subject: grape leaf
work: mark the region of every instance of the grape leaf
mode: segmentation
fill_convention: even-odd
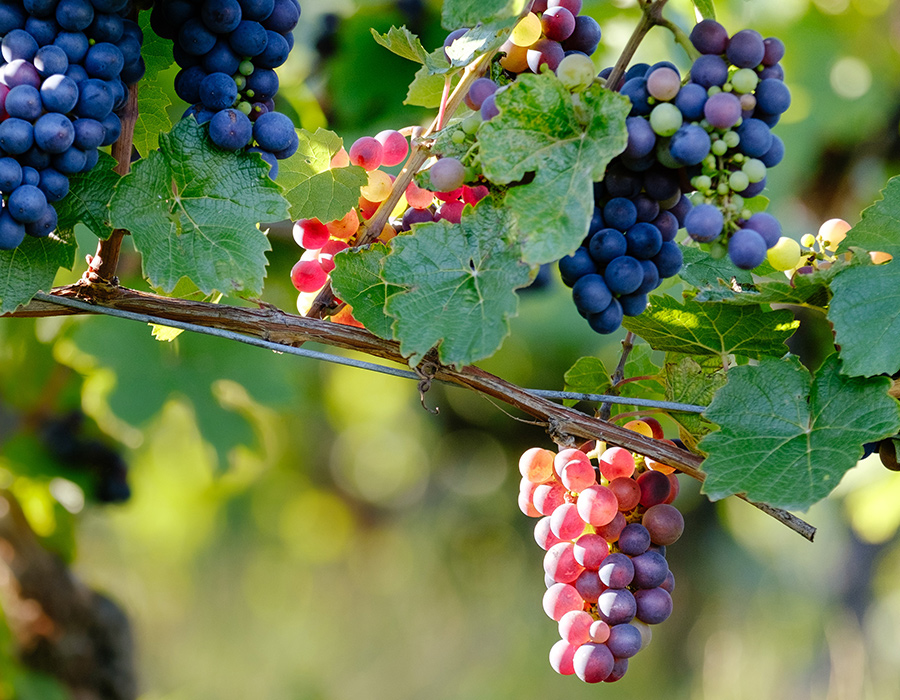
[[[716,260],[708,253],[694,246],[682,246],[682,250],[684,261],[679,275],[684,282],[701,290],[710,289],[720,289],[731,290],[734,281],[741,285],[751,284],[753,280],[752,273],[736,267],[727,255]]]
[[[402,288],[387,283],[381,276],[383,260],[391,251],[384,243],[377,242],[362,249],[352,249],[341,252],[334,257],[335,267],[331,274],[332,286],[338,297],[352,306],[354,317],[374,334],[386,339],[393,339],[392,323],[395,319],[385,314],[385,304],[388,297]]]
[[[512,225],[506,210],[496,208],[486,198],[473,210],[466,209],[460,224],[454,225],[444,221],[416,225],[413,235],[403,235],[392,239],[392,253],[384,259],[382,276],[387,283],[402,286],[403,290],[388,297],[385,311],[397,319],[393,325],[394,337],[400,341],[402,352],[415,366],[430,349],[437,346],[441,363],[461,366],[486,357],[496,351],[509,331],[509,320],[517,312],[517,296],[513,290],[528,284],[531,270],[520,261],[519,249],[506,242]]]
[[[579,95],[577,108],[572,96],[551,72],[539,75],[523,74],[495,99],[501,114],[479,126],[480,158],[485,176],[494,183],[503,185],[522,180],[530,173],[534,173],[533,181],[509,189],[505,199],[519,230],[524,260],[531,265],[551,262],[573,252],[585,237],[594,208],[593,182],[601,179],[610,160],[624,149],[627,139],[625,119],[631,107],[628,99],[595,85]]]
[[[442,7],[442,26],[449,31],[465,27],[474,27],[479,24],[486,24],[493,20],[499,20],[518,17],[527,3],[527,0],[446,0]]]
[[[60,266],[71,270],[74,264],[77,245],[73,234],[57,231],[56,239],[27,237],[15,250],[0,250],[0,313],[12,312],[20,305],[28,303],[39,290],[50,291],[56,274]]]
[[[863,211],[860,222],[850,231],[839,247],[839,254],[856,247],[868,251],[880,251],[893,255],[893,260],[885,264],[847,269],[836,275],[831,285],[833,296],[828,316],[835,329],[836,339],[844,365],[843,370],[852,376],[869,376],[877,374],[893,374],[900,370],[900,253],[900,176],[889,181],[883,192],[883,198]]]
[[[138,114],[134,130],[134,146],[143,157],[159,147],[158,135],[167,132],[173,127],[167,111],[171,103],[167,91],[162,88],[158,80],[141,80],[138,96]]]
[[[588,356],[579,358],[575,363],[564,375],[565,391],[573,392],[607,394],[611,384],[611,378],[603,363],[599,358]],[[569,406],[575,405],[578,401],[566,399],[564,403]]]
[[[692,0],[694,5],[704,19],[715,19],[716,17],[715,9],[713,0]]]
[[[900,406],[886,393],[890,383],[886,378],[869,379],[842,375],[838,357],[833,353],[813,377],[795,357],[778,360],[768,359],[755,366],[735,367],[728,372],[728,382],[716,395],[704,416],[721,427],[704,438],[698,447],[709,455],[701,467],[708,474],[703,489],[714,501],[735,493],[745,493],[749,498],[787,509],[804,509],[826,496],[862,455],[864,443],[895,435],[900,427]]]
[[[162,71],[171,66],[174,62],[171,40],[161,39],[152,29],[150,22],[150,12],[140,13],[139,24],[143,33],[143,41],[141,47],[141,55],[145,63],[145,73],[139,84],[139,90],[143,89],[145,81],[152,80]]]
[[[409,87],[404,103],[408,105],[425,107],[431,109],[436,108],[440,105],[445,83],[445,75],[435,74],[424,66],[417,71],[413,80]],[[451,80],[451,90],[459,80],[459,75],[452,75]]]
[[[418,37],[407,29],[405,25],[398,28],[393,26],[384,34],[380,34],[375,28],[369,28],[376,42],[398,56],[418,63],[425,64],[427,54]]]
[[[297,152],[288,159],[280,161],[278,182],[286,189],[285,195],[290,205],[290,215],[292,219],[317,218],[324,223],[342,218],[358,203],[360,188],[368,182],[365,171],[357,166],[331,169],[330,165],[331,157],[342,148],[342,139],[332,132],[319,128],[313,134],[303,129],[299,131],[300,144]]]
[[[501,46],[508,37],[509,32],[518,20],[517,15],[478,25],[456,39],[448,47],[439,49],[441,59],[449,58],[451,66],[455,68],[463,67],[467,65],[478,56],[493,51]]]
[[[696,355],[714,355],[724,360],[732,354],[758,359],[767,355],[780,356],[788,352],[784,342],[790,337],[798,325],[789,311],[783,310],[767,312],[756,306],[737,306],[721,303],[702,303],[687,301],[682,305],[672,297],[660,295],[652,297],[650,307],[638,317],[626,317],[623,325],[646,341],[653,349]]]
[[[670,401],[704,406],[709,405],[718,389],[726,383],[726,377],[721,368],[711,370],[702,366],[694,358],[668,353],[664,367],[665,389],[665,398]],[[694,448],[701,437],[715,427],[700,414],[677,412],[673,411],[669,415],[679,426],[680,437],[690,449]]]
[[[58,223],[57,231],[73,238],[75,225],[81,222],[99,238],[106,239],[111,235],[113,228],[110,222],[109,204],[120,177],[113,169],[116,165],[115,159],[102,151],[97,165],[88,173],[80,173],[69,177],[70,187],[69,192],[65,198],[57,203]]]
[[[179,122],[170,133],[160,135],[160,150],[135,163],[131,173],[120,180],[110,203],[112,225],[131,230],[135,246],[142,254],[145,275],[153,286],[171,291],[182,277],[189,277],[203,293],[244,291],[256,294],[261,292],[267,261],[264,253],[271,248],[267,238],[257,227],[258,222],[287,218],[287,203],[268,176],[268,167],[257,155],[226,152],[211,145],[203,129],[191,118]]]

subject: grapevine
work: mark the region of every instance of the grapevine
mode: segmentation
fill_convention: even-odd
[[[406,26],[371,32],[374,42],[417,67],[405,101],[431,111],[425,122],[375,124],[351,142],[324,128],[299,129],[287,82],[298,27],[305,32],[299,0],[12,0],[0,6],[0,314],[12,318],[100,314],[152,325],[160,341],[192,331],[301,357],[339,361],[301,346],[313,341],[406,366],[380,370],[416,380],[422,406],[433,382],[454,385],[506,404],[547,431],[561,449],[530,448],[519,459],[519,510],[537,520],[533,536],[544,552],[544,611],[558,626],[561,639],[548,650],[552,670],[591,683],[619,681],[679,599],[665,553],[683,534],[678,474],[695,479],[711,501],[735,495],[812,541],[816,529],[792,513],[824,500],[859,460],[874,454],[895,472],[900,441],[900,316],[896,304],[900,177],[855,221],[831,217],[808,232],[774,216],[781,193],[767,189],[772,170],[794,151],[778,122],[808,96],[791,90],[791,47],[776,37],[716,20],[712,2],[695,2],[697,22],[686,22],[661,0],[640,0],[636,27],[613,65],[597,70],[605,29],[578,0],[536,0],[523,4],[446,0],[441,12],[445,38],[429,48]],[[585,398],[600,405],[562,406],[475,366],[501,349],[524,290],[551,290],[558,276],[575,308],[564,323],[585,325],[601,337],[627,331],[618,366],[610,373],[598,355],[573,359],[562,381],[566,400]],[[94,502],[118,504],[132,495],[125,461],[81,411],[40,405],[24,415],[21,430],[38,434],[51,459],[77,471]],[[671,37],[681,53],[635,62],[635,52],[650,32]],[[74,269],[79,245],[91,234],[98,239],[83,277],[54,287],[60,269]],[[826,329],[818,356],[801,349],[810,314]],[[264,286],[291,288],[290,313],[275,307]],[[217,400],[250,403],[229,385],[217,385]],[[292,242],[289,265],[266,269],[284,255],[280,235]],[[0,521],[18,507],[0,491]]]

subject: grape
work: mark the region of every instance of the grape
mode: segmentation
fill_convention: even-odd
[[[525,48],[530,46],[540,38],[542,33],[542,21],[534,12],[530,12],[517,22],[510,35],[510,40],[514,45]]]
[[[430,182],[433,190],[439,192],[449,192],[462,186],[465,179],[465,170],[462,164],[457,158],[447,157],[438,160],[429,170]]]
[[[554,644],[550,651],[549,659],[551,667],[558,673],[562,675],[573,675],[575,672],[573,663],[575,651],[579,648],[575,645],[571,645],[564,640],[560,640]]]
[[[39,117],[43,111],[42,106],[41,95],[39,91],[30,85],[20,85],[11,89],[6,97],[5,108],[9,116],[22,119],[29,121],[33,121]]]
[[[726,55],[732,64],[740,68],[754,68],[761,63],[765,55],[765,47],[762,36],[754,30],[745,29],[732,36],[726,49]]]
[[[85,152],[73,146],[62,153],[54,155],[52,159],[52,163],[53,167],[63,174],[72,175],[82,172],[87,164],[87,157]]]
[[[772,144],[772,135],[768,126],[760,120],[755,118],[744,119],[741,125],[737,129],[737,133],[740,139],[739,145],[741,152],[748,156],[756,158],[760,158],[766,154]]]
[[[606,679],[612,671],[615,663],[615,659],[609,649],[604,645],[591,642],[579,646],[574,654],[572,662],[575,674],[583,681],[590,683],[597,683]]]
[[[646,86],[646,79],[642,77],[637,77],[626,80],[620,91],[622,95],[628,97],[632,104],[631,116],[639,115],[640,116],[650,114],[652,108],[649,102],[650,96]]]
[[[563,7],[569,10],[574,15],[578,15],[582,8],[583,0],[547,0],[546,4],[548,8],[559,7]]]
[[[647,89],[650,95],[658,100],[669,101],[675,98],[680,90],[681,86],[681,80],[677,71],[667,67],[660,68],[662,69],[655,70],[647,76]]]
[[[665,557],[657,551],[646,551],[631,559],[635,571],[633,585],[641,589],[650,589],[655,588],[663,584],[669,571]],[[646,540],[649,546],[649,533]],[[638,527],[644,527],[633,523]]]
[[[601,29],[596,20],[588,15],[579,15],[575,17],[575,27],[569,38],[562,42],[562,46],[565,51],[579,51],[587,55],[591,55],[597,50],[601,37]]]
[[[612,553],[606,557],[599,568],[599,578],[605,585],[613,589],[623,589],[633,582],[634,568],[631,560],[627,555],[620,553]]]
[[[542,483],[552,478],[553,474],[553,470],[554,454],[548,450],[540,448],[531,448],[524,453],[520,458],[519,463],[519,470],[522,476],[535,483]]]
[[[628,133],[628,144],[624,153],[625,157],[638,158],[651,154],[656,144],[656,135],[647,120],[639,117],[627,117],[626,122]]]
[[[550,522],[551,532],[561,540],[569,541],[577,539],[584,532],[585,524],[578,514],[576,506],[571,503],[564,503],[556,508],[550,518]],[[583,565],[576,555],[574,549],[572,553],[575,560],[579,565]]]
[[[25,224],[25,233],[34,237],[45,237],[56,230],[58,222],[58,216],[55,209],[51,206],[46,206],[43,213],[36,221]]]
[[[101,42],[90,47],[84,59],[84,67],[90,77],[110,80],[117,77],[124,66],[124,58],[120,50],[113,43]]]
[[[122,18],[115,14],[99,12],[95,12],[94,20],[87,30],[87,35],[96,42],[109,42],[114,43],[119,41],[123,37],[124,27]],[[56,27],[53,30],[53,37],[56,33]]]
[[[631,657],[638,653],[642,647],[642,637],[638,628],[631,624],[626,623],[612,626],[609,630],[608,638],[606,642],[607,646],[613,655],[618,659],[626,659]]]
[[[613,298],[608,307],[602,312],[588,316],[588,322],[591,328],[596,332],[602,334],[608,334],[614,332],[621,324],[623,317],[623,309],[618,299]]]
[[[294,126],[289,117],[277,112],[269,112],[257,118],[253,128],[253,134],[257,143],[261,148],[275,153],[277,158],[280,151],[290,147],[292,143],[296,144],[298,138]]]
[[[726,29],[720,24],[714,20],[710,19],[704,19],[695,25],[690,34],[690,40],[694,47],[702,54],[711,54],[720,55],[724,53],[728,44],[728,34]]]
[[[216,72],[206,76],[201,80],[198,90],[199,99],[206,108],[213,111],[223,110],[232,106],[237,99],[238,91],[234,79],[228,73]]]
[[[561,541],[552,531],[550,525],[550,516],[543,516],[535,526],[534,536],[537,544],[546,551],[551,547]]]
[[[104,81],[96,79],[88,79],[79,85],[79,95],[74,112],[78,117],[89,118],[101,121],[112,111],[113,103],[113,97],[111,91]]]
[[[579,247],[573,255],[562,258],[559,262],[560,273],[564,283],[568,286],[572,287],[576,281],[585,275],[596,272],[596,268],[592,258],[587,249],[583,247]]]
[[[619,447],[611,447],[606,450],[600,455],[599,462],[599,469],[604,478],[611,481],[621,477],[630,477],[633,473],[635,469],[635,461],[630,451]]]
[[[745,226],[757,232],[762,237],[768,249],[776,244],[781,236],[782,230],[781,225],[775,217],[767,213],[761,212],[755,214],[748,219]]]
[[[487,97],[497,91],[498,85],[492,80],[488,78],[479,78],[472,83],[465,99],[467,106],[473,110],[479,110]]]
[[[235,151],[244,147],[250,142],[253,132],[253,125],[245,114],[234,109],[225,109],[216,113],[209,122],[209,131],[210,139],[218,146],[226,150]]]
[[[580,493],[576,504],[580,515],[585,522],[595,526],[601,526],[610,522],[618,511],[618,503],[614,495],[608,488],[598,485],[594,485],[586,488]]]
[[[637,482],[641,492],[640,504],[646,507],[650,507],[657,504],[662,503],[667,499],[671,491],[671,485],[667,476],[659,472],[653,471],[643,472],[638,478]]]
[[[632,478],[628,477],[618,477],[610,481],[609,487],[616,497],[618,504],[618,510],[624,512],[630,511],[638,505],[640,497],[640,489]],[[619,531],[617,538],[621,533]]]
[[[652,543],[660,545],[670,545],[679,539],[684,529],[684,519],[680,512],[673,506],[666,504],[660,504],[649,507],[642,517],[642,523],[647,529],[650,534]]]
[[[66,176],[54,169],[49,167],[42,170],[40,173],[38,186],[45,195],[48,202],[60,201],[65,197],[69,190],[69,180]]]
[[[610,552],[607,542],[601,535],[595,534],[583,534],[576,540],[573,552],[578,563],[589,570],[596,571]]]
[[[655,256],[659,251],[663,242],[661,233],[653,224],[641,222],[637,224],[629,229],[626,234],[627,248],[627,254],[639,260],[648,260]],[[631,291],[635,291],[640,287],[640,283],[636,289]],[[643,279],[643,269],[642,271],[642,281]]]
[[[724,224],[724,218],[720,210],[710,204],[703,204],[692,208],[685,218],[685,227],[689,235],[695,240],[702,242],[709,242],[718,238],[722,231]]]
[[[610,226],[623,232],[628,230],[637,223],[637,209],[634,203],[630,200],[623,197],[615,197],[608,202],[602,211],[602,215],[605,222]]]
[[[680,198],[681,194],[677,174],[668,168],[660,167],[654,167],[644,173],[643,182],[644,188],[648,195],[660,202],[661,208],[666,208],[666,204],[667,200]]]
[[[201,17],[207,28],[216,33],[223,34],[228,33],[236,29],[241,20],[242,15],[241,8],[237,0],[205,0],[202,5],[201,12]]]
[[[697,165],[703,162],[710,151],[711,141],[707,132],[697,124],[689,124],[682,127],[673,135],[669,145],[669,151],[673,158],[681,165]]]
[[[660,212],[659,203],[645,194],[640,194],[633,200],[636,210],[638,222],[653,222],[659,216]]]
[[[316,260],[301,260],[294,265],[291,271],[291,280],[295,287],[301,292],[316,292],[323,286],[327,280],[327,275]]]
[[[728,65],[719,55],[703,55],[695,60],[690,70],[690,75],[691,81],[700,85],[705,88],[724,85],[728,77]]]
[[[43,215],[48,204],[45,196],[42,191],[33,185],[23,184],[16,188],[8,197],[6,209],[13,218],[20,223],[26,224],[35,222]]]
[[[616,542],[621,531],[627,523],[621,512],[617,512],[613,519],[607,525],[595,527],[595,531],[609,542]]]
[[[776,38],[770,37],[764,40],[765,53],[761,64],[768,66],[772,66],[778,63],[784,57],[785,51],[785,47],[782,41]]]
[[[570,611],[563,616],[559,622],[559,633],[563,640],[570,644],[577,646],[590,641],[590,628],[594,620],[590,614],[583,611]]]
[[[29,122],[15,118],[8,118],[0,124],[0,146],[6,154],[13,155],[23,154],[31,148],[34,142],[33,135],[33,127]]]
[[[48,45],[39,49],[35,55],[34,60],[34,65],[43,78],[56,74],[64,74],[69,66],[68,58],[63,50],[57,46],[53,45]]]
[[[25,237],[26,233],[24,225],[13,218],[8,210],[3,210],[0,214],[0,250],[12,250],[16,248],[21,244]]]
[[[558,42],[545,38],[541,38],[527,49],[526,59],[528,67],[535,73],[540,73],[543,66],[547,66],[548,70],[555,71],[562,60],[565,56],[565,52],[562,47]]]
[[[772,142],[770,147],[766,152],[766,153],[759,157],[763,164],[768,168],[774,167],[780,163],[784,155],[784,145],[782,140],[776,135],[772,133]]]
[[[573,286],[573,299],[576,307],[583,316],[601,312],[607,308],[612,300],[612,295],[604,281],[603,276],[598,274],[587,274],[576,281]],[[614,233],[621,237],[619,231]]]
[[[742,228],[735,232],[728,244],[728,253],[733,263],[739,268],[748,270],[753,269],[762,263],[766,257],[766,242],[758,232],[748,228]]]
[[[640,620],[648,624],[658,624],[666,620],[671,614],[673,607],[671,596],[666,590],[658,587],[650,589],[639,590],[633,596],[636,606],[635,616]]]
[[[683,124],[683,117],[680,111],[675,105],[668,103],[660,103],[653,108],[650,114],[650,125],[654,132],[660,136],[667,137],[674,135]]]
[[[567,8],[560,6],[549,7],[543,14],[541,18],[541,24],[544,36],[548,39],[559,42],[561,42],[570,37],[574,30],[575,26],[575,16]]]
[[[751,159],[746,159],[742,165],[742,171],[747,175],[749,183],[758,183],[765,179],[767,174],[767,169],[765,165],[761,160],[750,158]]]
[[[600,594],[597,605],[597,611],[600,618],[611,626],[618,624],[630,622],[635,616],[637,609],[635,596],[629,589],[624,588],[609,588]],[[603,573],[607,561],[615,555],[611,554],[600,568],[600,577],[603,581]]]
[[[64,115],[53,112],[49,112],[40,117],[34,124],[33,132],[35,144],[47,153],[56,154],[62,153],[71,147],[74,142],[75,133],[71,120]]]
[[[40,179],[40,175],[38,171],[31,167],[25,166],[23,165],[22,169],[23,173],[23,184],[29,185],[38,186]]]
[[[736,96],[730,93],[721,92],[710,97],[705,103],[703,113],[710,125],[717,129],[729,129],[734,126],[741,118],[742,111],[740,101]]]
[[[781,114],[789,108],[791,101],[790,91],[782,81],[772,78],[768,78],[761,81],[755,92],[758,109],[768,114],[775,115]]]
[[[570,542],[561,542],[554,545],[546,552],[543,563],[545,573],[558,583],[572,583],[584,569],[576,560],[574,554],[574,544]]]
[[[21,59],[29,61],[33,59],[39,47],[34,38],[27,32],[23,29],[14,29],[3,37],[2,42],[2,55],[5,61],[10,62],[17,59]]]
[[[47,78],[43,83],[40,90],[40,97],[45,109],[52,112],[57,112],[65,114],[71,112],[75,107],[78,101],[79,91],[75,81],[64,75],[55,74]]]
[[[565,87],[572,92],[581,92],[594,83],[594,65],[589,57],[580,53],[573,53],[563,58],[556,70],[557,75]]]
[[[19,7],[13,4],[4,4],[0,6],[0,35],[5,35],[15,29],[20,29],[24,27],[26,20],[26,13]]]
[[[263,26],[267,29],[277,32],[284,35],[290,33],[298,23],[300,15],[299,3],[296,3],[292,0],[275,0],[274,6],[271,14],[262,21]],[[207,0],[207,2],[214,2],[217,0]]]
[[[629,523],[622,531],[619,536],[618,542],[619,550],[626,555],[635,556],[644,553],[651,544],[650,535],[644,526],[638,523]],[[632,563],[637,571],[636,560],[632,558]]]
[[[616,294],[628,294],[637,290],[643,282],[643,269],[639,261],[633,257],[627,255],[616,258],[608,264],[604,275],[606,283],[610,290]]]
[[[0,158],[0,193],[8,194],[21,184],[22,180],[22,168],[18,161],[10,157]]]

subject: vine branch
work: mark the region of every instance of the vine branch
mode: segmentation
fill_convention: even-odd
[[[80,299],[107,309],[121,309],[154,317],[161,322],[170,320],[231,331],[293,347],[312,341],[338,348],[357,351],[389,361],[406,364],[397,342],[382,339],[362,329],[286,313],[270,306],[253,309],[159,296],[104,284],[74,285],[53,290],[54,297]],[[703,458],[693,453],[644,436],[611,423],[556,404],[474,366],[468,366],[459,370],[439,363],[435,350],[424,359],[435,366],[434,379],[453,384],[501,401],[549,425],[554,425],[567,434],[589,440],[602,440],[663,462],[700,481],[706,478],[700,468]],[[812,542],[816,528],[788,512],[738,496],[765,512]],[[49,301],[34,301],[7,317],[57,316],[85,312],[60,306]]]

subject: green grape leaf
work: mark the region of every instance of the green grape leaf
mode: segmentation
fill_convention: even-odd
[[[313,134],[301,128],[299,132],[300,144],[297,153],[279,164],[279,182],[285,189],[285,195],[290,205],[290,217],[295,220],[303,218],[317,218],[324,223],[342,218],[358,203],[361,187],[367,183],[366,171],[357,166],[331,169],[330,164],[332,156],[340,150],[343,144],[342,139],[332,132],[319,128]]]
[[[487,24],[492,21],[518,17],[526,5],[526,0],[446,0],[442,7],[442,26],[450,31],[465,27],[474,27],[479,24]]]
[[[496,351],[509,331],[509,319],[517,313],[517,296],[513,290],[528,284],[530,277],[529,267],[521,263],[518,248],[509,246],[507,239],[512,225],[506,210],[494,208],[490,200],[483,200],[474,210],[467,209],[460,224],[451,224],[446,221],[416,225],[413,235],[403,235],[392,239],[392,253],[384,259],[382,276],[387,283],[401,286],[403,290],[388,297],[385,311],[397,319],[393,325],[394,337],[401,342],[401,351],[414,366],[436,345],[441,362],[458,367],[489,356]]]
[[[417,71],[413,80],[409,87],[404,103],[408,105],[425,107],[429,109],[437,108],[440,104],[444,88],[446,75],[432,73],[424,66]],[[459,76],[454,73],[451,77],[451,90],[459,82]]]
[[[113,228],[111,224],[109,206],[115,187],[121,178],[113,169],[116,165],[115,159],[102,151],[97,165],[88,173],[80,173],[69,177],[70,186],[68,195],[57,204],[58,222],[57,231],[63,233],[68,237],[74,237],[74,226],[81,221],[97,238],[106,239],[111,235]]]
[[[179,122],[170,133],[160,135],[160,150],[135,163],[131,173],[120,180],[110,203],[112,225],[131,230],[135,246],[142,255],[145,275],[153,286],[171,291],[182,277],[189,277],[203,293],[261,292],[267,263],[265,253],[270,247],[268,239],[257,227],[257,222],[278,220],[288,217],[287,205],[276,184],[268,178],[268,166],[255,154],[241,154],[222,151],[212,145],[201,127],[191,118]]]
[[[35,238],[27,235],[23,242],[14,250],[0,250],[0,309],[0,313],[13,312],[18,306],[29,303],[36,292],[43,290],[49,292],[52,287],[55,276],[61,266],[71,270],[74,264],[77,247],[74,235],[58,230],[54,238]]]
[[[781,360],[767,359],[755,366],[747,365],[729,370],[727,384],[719,390],[704,416],[720,426],[719,430],[706,436],[698,447],[709,455],[701,467],[708,474],[703,489],[713,501],[737,493],[745,493],[748,498],[787,509],[804,509],[823,498],[837,486],[842,477],[862,457],[862,444],[895,435],[900,428],[900,404],[886,393],[891,381],[885,378],[870,379],[842,376],[839,358],[833,353],[813,377],[794,356]]]
[[[532,265],[551,262],[573,252],[585,237],[594,208],[593,182],[601,179],[610,160],[624,149],[628,138],[624,121],[631,107],[628,99],[595,85],[578,95],[577,108],[572,96],[551,72],[539,75],[523,74],[495,99],[501,114],[479,126],[480,158],[485,176],[495,184],[506,185],[535,174],[531,182],[509,188],[505,199],[519,231],[524,260]]]
[[[602,361],[598,358],[590,356],[578,358],[573,366],[569,368],[564,375],[565,391],[574,392],[603,394],[607,393],[611,386],[611,378]],[[566,399],[564,403],[569,406],[575,405],[578,401]]]
[[[765,312],[757,306],[747,307],[718,303],[702,303],[687,301],[682,305],[672,297],[659,295],[653,297],[647,310],[638,317],[625,318],[623,325],[646,341],[653,349],[695,355],[715,355],[724,361],[731,353],[759,360],[766,355],[781,356],[787,352],[785,342],[799,325],[788,310]]]
[[[379,33],[376,29],[370,28],[372,35],[377,43],[398,56],[425,65],[427,53],[418,37],[410,31],[404,25],[399,28],[393,26],[384,34]]]
[[[377,242],[360,249],[352,249],[341,252],[334,257],[335,267],[331,274],[331,280],[334,291],[339,298],[352,306],[354,317],[370,331],[381,338],[393,339],[392,325],[395,319],[386,314],[385,307],[387,299],[391,294],[401,291],[400,287],[388,283],[381,277],[384,258],[390,253],[390,248],[383,243]]]
[[[751,272],[736,267],[727,255],[716,260],[708,253],[694,246],[681,246],[684,260],[679,276],[684,282],[701,290],[710,289],[732,290],[735,282],[739,285],[752,284],[753,277]]]
[[[669,401],[705,406],[710,404],[715,394],[726,382],[726,376],[721,367],[711,369],[703,366],[691,357],[668,353],[664,367],[665,397]],[[701,437],[716,427],[700,414],[677,412],[673,411],[669,415],[679,426],[681,438],[689,448],[693,449]]]
[[[839,247],[839,254],[855,247],[868,251],[880,251],[893,255],[893,260],[885,264],[847,269],[836,275],[831,285],[833,296],[828,316],[833,325],[845,372],[854,376],[870,376],[878,374],[895,374],[900,368],[900,264],[900,176],[889,181],[883,193],[883,198],[863,211],[860,222],[850,231]]]
[[[445,61],[445,54],[450,60],[450,65],[454,68],[464,67],[474,60],[477,56],[493,51],[501,46],[508,37],[509,32],[518,20],[517,16],[495,20],[486,24],[479,24],[451,43],[448,47],[439,49],[435,53],[440,52],[440,59]]]
[[[143,89],[145,81],[153,80],[160,72],[170,67],[174,62],[172,50],[172,41],[164,39],[155,34],[150,23],[150,12],[141,12],[139,19],[139,24],[142,30],[144,37],[141,47],[141,55],[145,63],[145,73],[139,84],[139,91]]]
[[[173,127],[167,111],[171,103],[167,91],[161,87],[160,82],[156,80],[142,80],[138,93],[138,115],[134,130],[134,146],[142,157],[146,157],[150,152],[157,150],[159,143],[159,134],[166,133]]]
[[[692,0],[694,5],[704,19],[715,19],[716,17],[715,9],[713,0]]]

